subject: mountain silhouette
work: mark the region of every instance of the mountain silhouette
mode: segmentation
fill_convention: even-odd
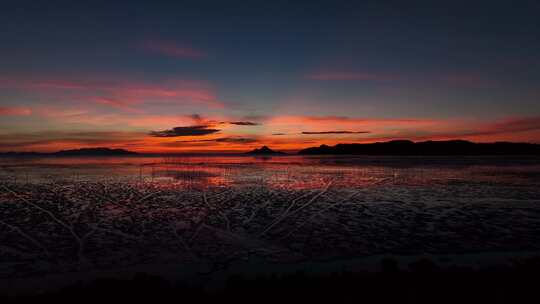
[[[130,151],[123,149],[114,149],[102,147],[96,148],[85,148],[77,149],[63,150],[55,152],[48,153],[32,152],[10,152],[0,153],[0,156],[18,157],[21,156],[27,157],[38,156],[123,156],[138,155],[138,153]]]
[[[137,155],[138,153],[130,151],[123,149],[113,149],[102,147],[96,148],[86,148],[67,150],[63,150],[53,153],[53,155],[60,156],[118,156]]]
[[[248,152],[245,154],[258,155],[282,155],[286,154],[286,153],[278,151],[275,151],[266,146],[264,146],[262,147]]]
[[[540,144],[520,143],[503,142],[485,143],[475,143],[463,140],[435,141],[414,142],[409,140],[395,140],[393,141],[364,144],[355,143],[351,144],[338,144],[334,146],[322,145],[318,147],[312,147],[301,150],[297,153],[304,155],[318,155],[323,154],[346,155],[540,155]]]

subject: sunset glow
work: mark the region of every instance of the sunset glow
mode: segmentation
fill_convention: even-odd
[[[359,12],[369,19],[373,12],[368,9],[339,10],[339,18],[291,18],[295,11],[279,10],[275,18],[291,21],[289,28],[273,27],[274,17],[246,15],[229,21],[225,16],[197,19],[199,12],[195,6],[182,9],[185,19],[171,13],[167,5],[156,6],[159,16],[147,15],[150,29],[130,18],[120,20],[108,15],[96,14],[93,23],[65,20],[57,16],[76,15],[76,8],[66,8],[43,14],[39,5],[31,6],[25,11],[34,17],[35,25],[1,32],[2,42],[0,64],[0,151],[52,151],[61,149],[104,146],[143,152],[239,152],[263,145],[282,150],[293,151],[312,146],[357,142],[362,143],[400,139],[416,140],[463,139],[483,142],[500,141],[540,142],[540,93],[537,82],[539,58],[501,46],[521,41],[525,49],[538,49],[538,44],[513,35],[514,28],[495,25],[491,30],[497,33],[497,39],[483,38],[481,43],[471,43],[466,56],[455,45],[469,40],[468,35],[448,34],[448,25],[444,21],[432,27],[418,28],[407,22],[391,28],[382,21],[373,21],[368,32],[353,12]],[[198,126],[200,132],[155,136],[156,132],[176,129],[188,131]],[[405,48],[398,38],[412,29],[416,30]],[[1,19],[3,28],[11,28],[15,14]],[[468,26],[472,36],[482,27],[471,20]],[[431,25],[435,17],[430,14],[416,17]],[[426,36],[438,37],[439,45],[424,42]],[[223,37],[211,29],[223,25]],[[137,15],[135,8],[126,7],[124,13]],[[96,24],[103,24],[108,31],[99,31]],[[276,36],[289,43],[275,44]],[[362,37],[370,42],[364,43],[351,37]],[[86,14],[91,15],[98,8],[89,8]],[[39,22],[48,24],[49,28],[39,28]],[[255,26],[245,27],[243,22],[252,22]],[[79,38],[72,38],[71,33],[77,31]],[[381,10],[391,15],[390,8]]]
[[[304,303],[529,303],[538,296],[535,279],[540,273],[540,1],[316,0],[185,1],[135,0],[18,0],[1,2],[0,11],[0,303],[100,303],[104,299],[120,303]]]

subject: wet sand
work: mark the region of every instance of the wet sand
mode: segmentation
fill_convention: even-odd
[[[28,282],[51,276],[61,284],[62,278],[89,277],[93,274],[130,273],[139,271],[161,273],[166,269],[167,276],[213,278],[229,273],[287,271],[322,269],[326,271],[369,268],[385,257],[392,257],[399,261],[428,257],[442,265],[506,263],[517,257],[534,256],[540,249],[540,176],[534,164],[455,166],[383,166],[311,164],[288,165],[252,163],[241,165],[197,163],[145,166],[143,175],[132,166],[108,175],[106,169],[92,166],[99,174],[76,167],[67,167],[72,173],[48,179],[43,178],[43,166],[36,168],[28,179],[4,172],[0,187],[0,279],[4,282]]]

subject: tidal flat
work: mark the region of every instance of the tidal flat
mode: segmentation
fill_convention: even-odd
[[[61,284],[62,278],[78,278],[87,274],[120,274],[129,270],[162,273],[172,276],[203,280],[228,273],[247,272],[258,273],[293,270],[348,271],[360,266],[368,269],[386,257],[394,257],[399,261],[428,256],[442,265],[508,263],[522,256],[536,256],[540,248],[540,161],[534,157],[461,157],[311,157],[289,156],[268,157],[223,156],[213,157],[27,158],[29,159],[0,159],[0,280],[7,289],[18,285],[36,287],[48,276]]]

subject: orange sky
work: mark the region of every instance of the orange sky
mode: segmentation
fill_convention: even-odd
[[[34,109],[12,108],[0,108],[2,115],[11,119],[38,121],[43,125],[60,121],[63,128],[59,130],[25,132],[21,130],[0,134],[1,151],[52,151],[85,147],[101,147],[122,148],[139,152],[175,153],[182,152],[241,152],[265,145],[277,150],[292,151],[322,144],[332,145],[340,143],[387,141],[395,139],[430,140],[464,139],[481,142],[510,141],[537,142],[540,137],[540,117],[513,117],[495,120],[482,121],[470,119],[432,119],[412,118],[394,119],[335,116],[300,116],[290,115],[247,117],[203,116],[195,114],[189,115],[149,115],[134,113],[96,115],[83,109],[70,111],[50,108]],[[115,131],[109,131],[115,126],[122,125]],[[66,125],[74,127],[71,131]]]
[[[277,150],[293,151],[323,144],[386,141],[395,139],[428,140],[462,139],[483,142],[504,141],[540,143],[540,35],[538,23],[538,0],[525,4],[467,2],[466,9],[457,1],[423,1],[422,5],[385,4],[379,1],[279,1],[247,2],[238,7],[226,1],[199,2],[179,1],[135,1],[129,5],[117,1],[89,4],[84,1],[70,1],[68,5],[49,1],[3,1],[0,17],[0,151],[53,151],[86,147],[111,147],[143,152],[239,152],[266,145]]]

